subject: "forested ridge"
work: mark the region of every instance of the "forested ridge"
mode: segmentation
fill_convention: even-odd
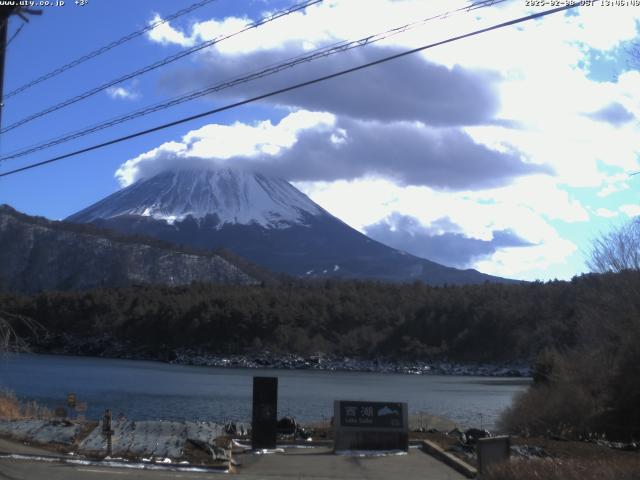
[[[44,327],[46,335],[66,334],[78,337],[106,336],[130,345],[166,351],[175,348],[195,348],[212,353],[241,353],[269,350],[273,352],[306,354],[323,353],[371,358],[381,356],[406,359],[448,359],[467,362],[532,361],[544,350],[566,351],[575,347],[598,325],[607,321],[612,331],[622,327],[624,312],[637,311],[640,303],[640,273],[630,271],[614,274],[589,274],[566,281],[433,287],[418,283],[404,285],[358,281],[340,282],[331,280],[314,283],[249,286],[198,284],[182,287],[145,286],[97,289],[81,292],[48,292],[30,296],[0,293],[1,310],[32,319]]]

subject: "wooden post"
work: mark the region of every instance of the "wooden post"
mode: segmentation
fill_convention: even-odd
[[[111,457],[112,453],[112,434],[114,433],[112,429],[112,415],[110,410],[106,408],[103,418],[102,433],[106,436],[107,442],[107,456]]]

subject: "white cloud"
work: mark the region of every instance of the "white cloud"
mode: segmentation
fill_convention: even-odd
[[[239,122],[229,125],[211,124],[189,133],[183,137],[183,141],[189,145],[189,154],[195,157],[227,159],[233,157],[254,157],[261,154],[276,155],[284,149],[292,147],[296,143],[299,132],[310,129],[322,130],[332,126],[335,122],[335,118],[332,114],[301,111],[290,114],[281,121],[275,125],[268,121],[263,121],[250,125]]]
[[[567,279],[576,274],[572,267],[568,269],[557,268],[567,264],[567,259],[577,251],[577,246],[572,242],[557,236],[546,240],[543,244],[530,247],[504,248],[499,250],[487,260],[481,260],[475,264],[475,268],[489,274],[525,280],[534,280],[548,277],[550,270],[555,269],[558,273],[555,277]]]
[[[567,190],[562,188],[555,177],[538,176],[515,179],[513,183],[502,188],[479,192],[470,193],[470,197],[478,202],[493,202],[506,205],[511,204],[524,208],[551,220],[561,220],[568,223],[577,222],[584,222],[589,220],[589,214],[579,201],[572,196]]]
[[[297,143],[299,133],[305,130],[322,130],[332,127],[335,122],[335,116],[329,113],[298,111],[291,113],[275,125],[270,121],[264,121],[247,124],[236,122],[231,125],[211,124],[190,132],[182,137],[182,142],[169,142],[124,163],[117,169],[116,176],[122,186],[126,186],[143,177],[148,177],[168,168],[177,168],[195,162],[199,165],[218,165],[227,160],[249,157],[273,156]]]
[[[569,59],[575,64],[581,57],[581,49],[588,47],[606,51],[635,36],[635,21],[640,15],[635,8],[584,8],[573,11],[578,15],[557,14],[538,21],[531,21],[510,29],[506,29],[428,52],[430,57],[448,57],[441,63],[450,64],[478,65],[481,61],[483,69],[488,67],[483,55],[477,56],[486,46],[501,54],[494,56],[494,61],[502,72],[505,65],[521,64],[525,61],[539,65],[554,63],[562,64]],[[235,55],[280,48],[287,44],[305,45],[307,50],[336,40],[355,39],[426,19],[467,6],[469,2],[462,0],[326,0],[220,43],[215,48],[224,53]],[[414,46],[473,30],[538,11],[534,8],[526,8],[523,2],[509,2],[497,6],[449,15],[445,18],[425,22],[426,27],[415,29],[386,41],[387,45]],[[162,43],[172,43],[184,46],[234,33],[253,21],[268,17],[276,11],[265,11],[258,18],[229,17],[196,22],[188,35],[166,23],[155,28],[149,36],[151,40]],[[361,18],[366,11],[366,21],[352,21]],[[553,55],[540,55],[545,52],[553,51]],[[526,41],[533,37],[537,38],[535,42]],[[152,22],[158,21],[160,17],[156,15]],[[453,57],[445,52],[456,52]],[[469,48],[469,42],[473,42],[474,48]]]
[[[171,26],[169,22],[161,23],[147,33],[148,38],[153,41],[164,45],[175,44],[185,47],[192,46],[194,43],[194,39],[188,36]],[[161,21],[162,17],[157,14],[148,23],[150,25]]]
[[[125,162],[116,170],[115,175],[122,187],[130,185],[139,179],[141,174],[140,169],[140,165],[145,166],[148,162],[157,163],[156,160],[164,156],[170,156],[177,157],[184,153],[186,146],[180,142],[167,142],[158,147],[151,150],[140,155],[134,159],[129,160]]]
[[[325,0],[324,2],[307,7],[304,11],[295,12],[234,37],[216,44],[215,49],[225,54],[236,55],[281,48],[286,45],[300,45],[307,51],[323,44],[348,39],[354,39],[380,32],[462,7],[467,3],[463,0],[404,0],[400,1],[386,0]],[[273,15],[277,11],[265,11],[258,17],[251,19],[244,17],[227,17],[221,20],[213,19],[197,22],[193,26],[190,36],[166,23],[153,30],[149,38],[154,41],[162,43],[172,43],[184,46],[229,35],[240,30],[249,24]],[[366,21],[352,21],[361,17],[366,10]],[[447,27],[437,26],[438,33],[446,32]],[[157,16],[153,21],[160,20]],[[430,26],[436,22],[429,22]]]
[[[640,215],[640,205],[636,204],[626,204],[628,205],[623,205],[619,207],[619,211],[623,212],[625,214],[629,217],[632,218],[637,216]]]
[[[597,208],[599,209],[595,210],[595,214],[601,217],[608,218],[618,217],[618,212],[615,212],[610,210],[606,208]]]
[[[139,98],[139,94],[131,90],[126,89],[125,87],[120,86],[118,87],[110,87],[106,89],[106,93],[113,99],[117,99],[134,100]]]
[[[619,174],[608,176],[603,179],[603,187],[597,192],[597,196],[603,198],[622,191],[629,189],[629,184],[627,183],[629,179],[629,175],[625,173],[626,174]]]

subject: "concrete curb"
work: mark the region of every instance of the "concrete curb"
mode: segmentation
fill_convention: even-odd
[[[423,448],[426,452],[468,478],[477,478],[477,469],[445,451],[435,443],[428,440],[423,440],[422,443]]]

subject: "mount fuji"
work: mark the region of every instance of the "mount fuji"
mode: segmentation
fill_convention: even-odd
[[[331,277],[371,279],[402,282],[420,280],[433,285],[482,283],[486,281],[503,282],[508,280],[483,274],[473,269],[461,270],[444,266],[389,247],[367,237],[330,214],[285,180],[247,171],[227,169],[169,170],[141,180],[68,217],[66,221],[92,224],[124,233],[155,237],[172,243],[209,250],[225,248],[267,269],[305,278]]]

